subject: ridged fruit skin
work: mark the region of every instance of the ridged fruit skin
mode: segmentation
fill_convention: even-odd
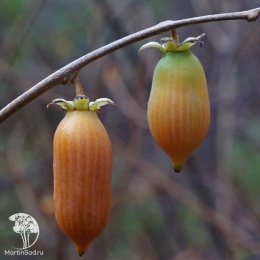
[[[148,103],[148,119],[149,127],[153,137],[160,146],[169,156],[173,162],[173,166],[176,172],[181,171],[187,159],[190,155],[203,140],[208,131],[210,122],[210,107],[206,80],[204,71],[198,59],[189,50],[181,52],[166,52],[156,66],[153,77],[152,87]]]
[[[55,216],[59,226],[66,235],[73,240],[78,251],[79,255],[83,255],[89,245],[105,227],[109,217],[111,206],[111,183],[112,161],[112,150],[110,140],[106,131],[95,112],[74,110],[67,112],[64,118],[60,123],[54,135],[54,204]]]

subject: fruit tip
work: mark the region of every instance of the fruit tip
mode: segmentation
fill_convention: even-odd
[[[181,172],[182,169],[176,168],[174,168],[174,171],[177,173]]]
[[[177,173],[181,172],[182,168],[183,170],[184,163],[176,163],[172,162],[172,165],[175,172]]]
[[[80,257],[84,255],[88,246],[87,244],[87,246],[83,244],[84,245],[81,245],[75,244],[77,252],[78,252],[78,254]]]
[[[78,251],[78,255],[81,257],[84,255],[85,251],[86,250],[82,251],[84,250],[76,250]]]

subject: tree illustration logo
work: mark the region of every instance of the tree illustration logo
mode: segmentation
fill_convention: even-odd
[[[20,250],[27,249],[33,245],[34,245],[37,240],[39,236],[39,228],[38,224],[35,219],[31,216],[27,214],[23,213],[17,213],[9,217],[9,220],[14,221],[13,231],[21,235],[23,246],[22,248],[13,248]],[[33,240],[34,241],[30,241],[30,234],[31,234],[33,233],[35,234],[31,240]]]

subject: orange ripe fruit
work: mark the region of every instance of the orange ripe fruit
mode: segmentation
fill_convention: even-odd
[[[80,256],[84,254],[89,245],[101,232],[105,227],[109,217],[111,206],[111,183],[112,161],[112,150],[110,140],[105,128],[99,119],[97,113],[89,110],[73,110],[69,105],[74,106],[63,101],[63,109],[66,104],[69,109],[64,118],[58,126],[54,136],[53,152],[54,160],[54,197],[54,208],[56,220],[60,228],[69,238],[73,240]]]

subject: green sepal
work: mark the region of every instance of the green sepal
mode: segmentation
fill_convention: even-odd
[[[64,99],[60,98],[56,98],[58,99],[54,99],[51,103],[50,102],[47,106],[48,109],[49,107],[57,105],[58,106],[63,110],[74,110],[74,105],[73,101],[68,101]]]
[[[201,47],[203,46],[204,42],[200,40],[205,36],[205,33],[204,33],[202,34],[197,37],[190,37],[186,39],[182,42],[178,48],[178,51],[186,51],[190,49],[193,45],[199,43]]]
[[[89,105],[89,111],[96,112],[100,112],[101,107],[107,105],[115,105],[116,107],[116,104],[111,100],[107,98],[100,98],[94,101],[95,102],[90,102]]]
[[[138,53],[143,50],[147,48],[152,48],[150,47],[154,48],[158,48],[162,53],[166,53],[167,51],[164,46],[163,47],[160,43],[152,41],[153,42],[149,42],[145,44],[139,49]]]

